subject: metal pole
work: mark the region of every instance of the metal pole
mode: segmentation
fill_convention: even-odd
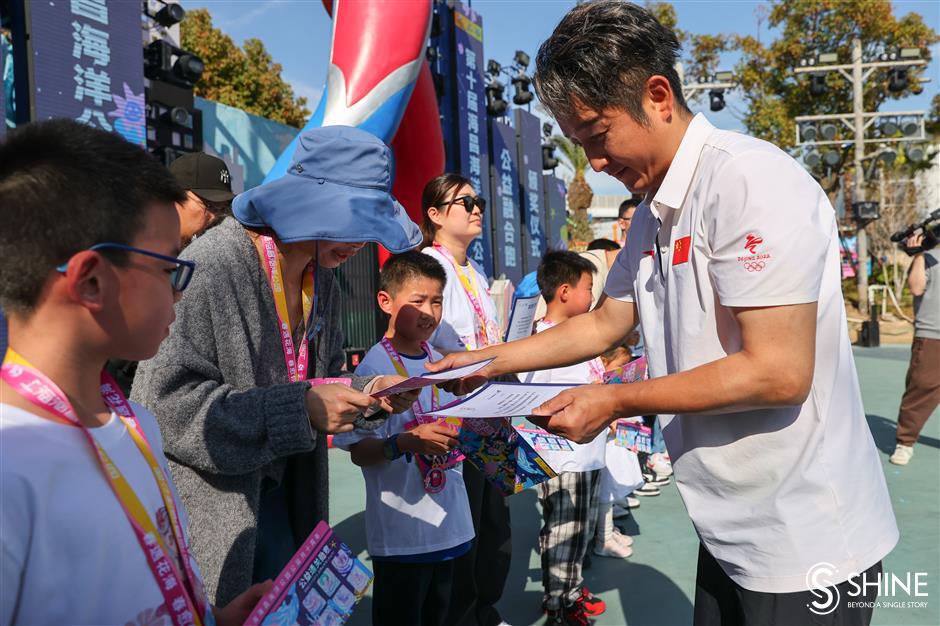
[[[855,138],[854,145],[854,202],[865,201],[863,160],[865,151],[864,140],[864,114],[863,87],[862,44],[860,39],[854,38],[852,44],[852,72],[854,101],[853,105]],[[857,242],[858,264],[857,287],[860,313],[864,316],[868,314],[868,249],[867,234],[864,220],[857,218]]]

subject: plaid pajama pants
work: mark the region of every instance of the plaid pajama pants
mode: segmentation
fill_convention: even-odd
[[[557,610],[574,602],[580,595],[583,582],[582,564],[595,531],[598,509],[598,496],[600,481],[600,470],[591,470],[584,472],[566,472],[551,480],[541,483],[537,487],[543,514],[543,524],[539,536],[539,543],[542,563],[543,601],[544,609]]]

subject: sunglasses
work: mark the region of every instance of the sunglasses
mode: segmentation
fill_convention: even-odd
[[[94,251],[111,249],[140,254],[175,264],[175,268],[169,272],[169,280],[174,291],[181,292],[187,287],[192,277],[195,267],[195,263],[177,258],[117,243],[101,243],[92,246],[87,250]],[[56,268],[58,272],[65,273],[69,262],[66,262]]]
[[[483,197],[477,196],[462,196],[455,199],[448,205],[461,204],[469,215],[473,212],[474,207],[479,208],[481,214],[485,211],[486,201]]]

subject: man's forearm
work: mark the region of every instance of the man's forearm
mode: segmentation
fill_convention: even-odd
[[[908,285],[913,296],[922,296],[926,288],[926,264],[923,252],[914,256],[908,275]]]
[[[572,318],[559,325],[521,340],[485,349],[479,353],[481,357],[497,359],[491,367],[495,375],[534,371],[567,366],[582,362],[595,357],[621,342],[635,325],[634,304],[608,299],[603,306],[592,311]]]

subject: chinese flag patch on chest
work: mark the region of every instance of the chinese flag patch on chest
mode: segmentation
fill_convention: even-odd
[[[691,236],[686,236],[675,240],[672,258],[672,265],[676,265],[688,262],[691,245]]]

